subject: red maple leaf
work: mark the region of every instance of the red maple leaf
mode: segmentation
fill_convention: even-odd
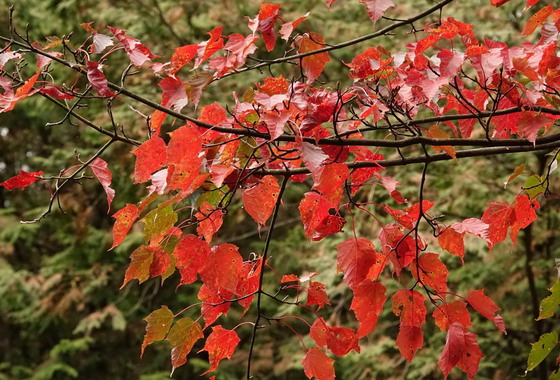
[[[364,238],[351,238],[337,246],[338,253],[337,256],[337,266],[344,274],[344,279],[350,288],[354,289],[366,279],[371,266],[376,262],[376,257],[378,254],[375,250],[372,243],[368,240]]]
[[[24,188],[41,179],[41,174],[42,176],[43,171],[31,172],[27,172],[21,169],[20,168],[20,172],[16,176],[12,177],[5,181],[0,184],[3,187],[10,191],[16,188]]]
[[[255,186],[242,191],[242,198],[245,209],[250,216],[258,223],[259,227],[266,224],[274,209],[276,203],[280,188],[278,184],[278,180],[273,176],[264,176]]]
[[[305,375],[310,379],[314,377],[318,380],[331,380],[335,379],[334,361],[326,355],[323,351],[316,347],[308,349],[302,361],[303,366]]]
[[[354,288],[354,296],[351,304],[350,309],[353,310],[360,324],[357,333],[358,337],[362,337],[366,336],[374,330],[377,323],[377,320],[383,309],[384,304],[387,298],[385,294],[387,289],[380,283],[369,280],[366,280],[361,282],[358,286]]]
[[[224,358],[230,359],[240,341],[236,331],[224,329],[221,325],[212,326],[212,333],[207,337],[205,345],[201,351],[208,351],[210,367],[203,375],[216,370],[221,360],[226,359]]]

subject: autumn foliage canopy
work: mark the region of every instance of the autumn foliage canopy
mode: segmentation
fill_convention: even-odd
[[[107,206],[114,219],[112,249],[123,243],[134,225],[142,225],[145,243],[132,251],[122,286],[160,276],[162,282],[178,271],[181,285],[197,283],[199,303],[175,311],[163,306],[149,314],[141,354],[155,341],[169,341],[172,370],[185,364],[194,345],[201,339],[212,373],[242,345],[248,346],[247,379],[250,375],[255,341],[261,328],[285,328],[299,336],[303,325],[313,344],[303,344],[301,363],[306,377],[322,380],[335,379],[335,358],[360,351],[360,342],[374,331],[383,309],[390,309],[399,323],[396,345],[406,361],[412,361],[424,343],[424,326],[428,317],[447,335],[437,364],[446,378],[455,367],[473,380],[483,357],[471,317],[475,312],[488,319],[504,334],[508,331],[498,304],[478,288],[459,295],[447,285],[449,270],[441,257],[454,254],[459,265],[467,260],[465,238],[483,239],[489,250],[509,237],[514,243],[520,231],[536,221],[541,198],[549,195],[549,175],[557,166],[552,160],[545,175],[531,175],[519,194],[506,202],[490,200],[483,214],[460,220],[440,214],[437,199],[426,199],[427,174],[436,161],[454,160],[457,165],[468,165],[469,158],[559,149],[560,61],[558,55],[560,9],[528,0],[527,11],[534,13],[522,30],[525,41],[518,47],[487,39],[476,28],[445,13],[450,0],[438,2],[405,19],[390,18],[394,0],[360,0],[376,31],[349,41],[328,41],[306,26],[307,13],[292,21],[283,18],[281,4],[262,3],[259,13],[248,17],[248,30],[226,35],[220,25],[209,31],[207,40],[177,47],[164,56],[155,56],[146,45],[117,26],[96,30],[96,22],[81,24],[90,37],[76,45],[60,39],[45,45],[31,40],[13,28],[0,52],[0,112],[8,112],[28,97],[43,96],[65,110],[67,116],[108,138],[95,154],[58,173],[44,173],[38,168],[27,169],[1,183],[5,189],[31,191],[42,183],[51,189],[46,211],[30,222],[41,223],[53,211],[66,184],[78,180],[89,169],[107,194]],[[353,296],[349,305],[356,319],[346,326],[330,325],[325,316],[330,307],[329,290],[320,280],[321,273],[285,273],[269,252],[286,188],[297,182],[308,188],[299,201],[298,211],[305,235],[311,244],[338,233],[347,237],[337,247],[336,267]],[[119,195],[112,186],[111,163],[100,158],[112,144],[128,144],[135,161],[134,173],[118,173],[147,188],[145,197],[114,211],[111,204]],[[220,239],[220,230],[232,202],[239,199],[265,241],[263,252],[242,252],[236,245]],[[252,88],[239,88],[226,108],[218,103],[198,104],[207,86],[219,86],[224,77],[262,73]],[[147,107],[145,136],[131,137],[112,115],[112,105],[123,101]],[[346,84],[326,85],[323,76],[335,62],[332,52],[356,44],[362,52],[342,65],[349,79]],[[416,198],[406,200],[399,190],[403,178],[393,178],[386,168],[422,164]],[[138,71],[159,85],[160,99],[149,99],[128,89],[127,82]],[[112,123],[103,127],[81,116],[78,102],[104,102]],[[307,318],[264,315],[260,307],[264,299],[301,308]],[[400,28],[412,29],[405,47],[398,51],[389,51],[374,40]],[[116,54],[126,54],[130,63],[113,82],[105,72]],[[55,65],[74,71],[79,78],[71,85],[58,83],[49,70]],[[365,235],[353,227],[355,213],[367,213],[371,219],[371,234]],[[377,185],[383,192],[379,203],[363,202],[359,192]],[[388,292],[384,280],[397,278],[402,288]],[[234,308],[241,309],[242,320],[232,323],[227,314]],[[237,329],[252,329],[252,340],[243,343]],[[271,53],[266,60],[251,57],[260,49]],[[275,278],[276,288],[265,288],[263,278]],[[271,68],[283,65],[288,68],[283,74],[273,75]],[[510,183],[526,169],[522,165],[511,174]],[[392,223],[384,224],[376,215],[390,216]],[[24,62],[33,67],[33,74],[21,69]],[[327,0],[326,7],[336,7],[337,0]],[[172,128],[164,131],[163,124],[172,120]],[[490,0],[495,7],[509,2]],[[280,44],[289,50],[278,52]]]

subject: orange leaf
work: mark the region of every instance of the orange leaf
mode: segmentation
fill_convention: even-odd
[[[330,60],[327,52],[322,52],[304,57],[301,61],[301,65],[307,78],[307,83],[311,83],[316,79],[317,79],[322,72],[325,66]],[[315,51],[326,47],[323,36],[317,33],[310,32],[296,38],[295,43],[298,49],[298,53],[305,53]]]
[[[138,279],[140,284],[145,281],[150,277],[150,268],[152,263],[154,259],[154,251],[158,248],[162,247],[142,246],[133,251],[130,257],[131,262],[125,273],[125,277],[121,289],[130,281],[133,279]]]
[[[116,212],[113,216],[116,220],[113,226],[113,244],[110,250],[111,250],[123,242],[125,238],[133,224],[139,216],[139,211],[136,205],[132,204],[126,204],[126,206],[120,210]]]
[[[553,11],[553,5],[548,5],[540,10],[531,17],[526,24],[521,33],[523,35],[529,36],[534,32],[537,27],[541,26],[546,19]]]
[[[440,129],[439,129],[438,125],[434,125],[427,131],[427,137],[431,138],[442,139],[447,139],[451,137],[448,134]],[[459,162],[456,157],[455,147],[451,146],[432,146],[433,150],[437,152],[444,152],[451,156],[458,164]]]

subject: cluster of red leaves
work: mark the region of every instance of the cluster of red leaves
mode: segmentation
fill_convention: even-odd
[[[113,249],[123,242],[137,220],[143,223],[144,244],[132,252],[123,285],[136,278],[141,283],[152,277],[169,278],[177,269],[181,285],[199,281],[200,316],[176,318],[190,307],[174,315],[165,305],[148,316],[142,351],[153,342],[166,340],[170,343],[173,369],[185,364],[188,355],[207,327],[213,326],[202,350],[208,352],[211,373],[223,359],[230,358],[241,341],[235,331],[213,324],[236,303],[247,313],[256,295],[262,295],[262,277],[267,257],[251,254],[246,260],[233,243],[211,244],[222,225],[229,200],[238,191],[245,210],[261,229],[281,203],[281,187],[273,171],[297,171],[284,181],[313,182],[310,190],[303,195],[298,208],[306,237],[314,242],[344,230],[346,209],[357,205],[352,198],[363,186],[380,185],[387,203],[378,207],[395,221],[381,226],[376,240],[355,236],[337,245],[337,266],[353,295],[351,306],[357,321],[357,329],[330,325],[318,315],[308,333],[317,346],[307,349],[302,361],[306,376],[324,380],[335,378],[333,363],[327,352],[339,357],[360,349],[359,341],[373,332],[389,296],[381,280],[387,268],[404,283],[407,278],[415,280],[415,286],[396,291],[391,297],[392,311],[401,322],[395,345],[409,362],[423,345],[427,309],[422,291],[435,296],[433,317],[436,325],[448,335],[438,363],[446,378],[455,366],[474,378],[482,355],[471,325],[469,306],[494,323],[501,332],[506,331],[497,305],[480,290],[471,290],[465,298],[447,291],[448,268],[439,253],[429,252],[418,228],[423,218],[435,229],[440,249],[465,260],[464,238],[467,233],[484,239],[490,248],[510,236],[514,243],[519,231],[534,222],[539,202],[522,193],[511,203],[491,202],[481,218],[471,218],[445,226],[428,215],[435,204],[427,199],[411,205],[398,190],[399,182],[384,172],[382,155],[359,144],[365,138],[359,127],[390,121],[389,110],[404,110],[410,119],[427,109],[435,116],[470,115],[473,109],[498,111],[519,106],[525,110],[493,116],[485,127],[487,136],[497,139],[524,138],[534,144],[541,129],[549,130],[559,116],[535,112],[529,108],[555,106],[542,90],[560,88],[560,59],[557,54],[560,24],[560,10],[547,5],[533,15],[521,33],[528,36],[541,26],[541,39],[512,48],[501,42],[477,39],[472,26],[449,17],[425,28],[421,39],[407,45],[405,52],[393,54],[382,47],[369,47],[347,64],[353,84],[343,91],[312,87],[330,60],[324,37],[311,31],[291,37],[308,14],[288,23],[281,19],[281,5],[263,3],[258,14],[247,23],[251,33],[222,36],[222,26],[210,30],[208,40],[175,48],[168,62],[152,62],[158,58],[144,45],[121,29],[109,27],[112,37],[98,32],[89,24],[82,25],[91,36],[90,54],[104,54],[99,62],[87,59],[84,66],[88,83],[101,99],[117,96],[102,70],[108,56],[121,47],[134,67],[148,66],[160,78],[161,106],[178,113],[190,103],[197,107],[203,90],[211,81],[242,71],[248,57],[256,51],[261,36],[267,51],[274,51],[278,36],[294,44],[304,78],[288,81],[282,76],[266,78],[239,98],[229,114],[217,103],[201,107],[197,123],[189,121],[165,135],[161,128],[168,113],[157,109],[150,117],[151,136],[131,152],[135,156],[134,183],[150,183],[148,196],[137,204],[128,204],[114,214]],[[39,54],[36,73],[14,91],[13,81],[0,76],[0,112],[11,111],[17,102],[38,92],[60,99],[70,99],[75,95],[52,83],[36,85],[43,69],[50,61]],[[330,304],[325,284],[311,280],[315,273],[306,276],[286,275],[281,278],[281,290],[297,289],[296,305],[321,310]],[[477,119],[466,117],[416,129],[433,139],[470,138]],[[109,208],[115,196],[107,163],[96,156],[89,164],[106,192]],[[374,24],[395,4],[390,0],[361,0]],[[23,172],[1,183],[6,189],[23,188],[42,178],[42,172]],[[23,58],[23,53],[6,50],[0,53],[0,71],[8,61]],[[433,149],[458,159],[453,145],[434,145]],[[195,192],[202,193],[192,210],[180,204]],[[475,87],[467,85],[464,70],[475,72]],[[194,71],[206,63],[206,71],[185,74],[187,64]],[[54,46],[33,45],[40,51],[50,51]],[[305,303],[299,301],[300,290],[307,294]],[[391,201],[404,206],[397,209],[388,205]],[[497,7],[509,0],[490,1]],[[492,97],[489,88],[504,96]],[[184,219],[180,212],[193,211]],[[350,166],[358,160],[362,167]],[[527,8],[537,3],[528,0]]]

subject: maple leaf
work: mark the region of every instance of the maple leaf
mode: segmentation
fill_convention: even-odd
[[[414,357],[416,352],[423,347],[423,332],[421,328],[417,326],[405,325],[401,325],[395,343],[399,350],[401,354],[407,361],[411,362]]]
[[[175,268],[172,264],[172,260],[170,254],[160,246],[156,246],[152,263],[151,263],[149,271],[150,277],[162,276],[162,281],[172,275],[175,269]]]
[[[338,356],[343,356],[353,350],[359,353],[360,349],[358,342],[359,337],[358,336],[353,329],[344,327],[333,327],[327,325],[323,318],[317,318],[310,329],[310,337],[316,342],[318,346],[325,346]]]
[[[31,172],[27,172],[21,169],[20,168],[20,172],[16,176],[12,177],[5,181],[0,184],[3,187],[10,191],[16,188],[24,188],[41,179],[41,174],[42,176],[43,171]]]
[[[351,289],[355,289],[360,283],[366,279],[370,268],[376,261],[376,257],[378,254],[375,250],[372,243],[368,239],[362,238],[351,238],[337,246],[338,253],[337,256],[337,268],[343,272],[345,281]]]
[[[320,240],[329,235],[340,231],[345,223],[345,219],[335,215],[330,215],[330,210],[335,210],[335,206],[324,197],[317,193],[313,192],[307,192],[298,207],[304,227],[304,231],[307,238],[316,241]]]
[[[117,95],[108,88],[108,82],[104,74],[100,69],[101,64],[89,60],[86,62],[87,68],[87,77],[94,90],[102,97],[113,97]]]
[[[309,15],[308,11],[306,14],[291,22],[287,22],[283,24],[282,25],[280,29],[280,34],[281,38],[287,41],[293,32],[301,22],[305,20]]]
[[[169,331],[175,315],[170,311],[168,307],[164,305],[159,309],[152,312],[144,319],[147,322],[146,331],[141,349],[141,356],[142,358],[145,348],[149,345],[157,341],[160,341],[164,339]]]
[[[515,203],[512,208],[515,216],[515,220],[511,226],[510,236],[513,243],[515,244],[518,232],[523,229],[530,225],[537,218],[536,211],[540,206],[537,201],[531,201],[527,195],[521,194],[515,198]]]
[[[327,52],[321,52],[301,58],[301,65],[305,75],[307,78],[307,83],[311,83],[317,79],[322,72],[326,64],[331,61]],[[314,32],[310,32],[296,38],[294,42],[298,50],[299,54],[315,51],[325,47],[324,38],[319,34]]]
[[[451,137],[445,132],[440,129],[437,124],[430,127],[427,133],[427,137],[432,138],[443,139],[447,139]],[[432,146],[433,150],[437,152],[444,152],[451,156],[458,164],[459,162],[456,157],[455,148],[452,146]]]
[[[226,359],[224,358],[230,359],[240,341],[240,339],[235,331],[225,329],[220,325],[212,327],[212,333],[207,337],[205,345],[201,351],[207,351],[209,355],[210,368],[201,375],[203,375],[216,370],[221,360]]]
[[[203,282],[212,290],[216,290],[224,289],[233,293],[236,291],[243,265],[243,260],[236,246],[232,244],[225,243],[218,246],[213,247],[209,256],[204,265],[200,270],[200,276]]]
[[[123,208],[116,212],[113,216],[116,220],[113,226],[113,244],[110,249],[111,250],[123,242],[125,238],[133,224],[139,216],[139,210],[137,206],[133,204],[126,204]]]
[[[458,223],[454,223],[442,231],[438,236],[438,242],[441,248],[447,250],[448,252],[461,258],[461,261],[464,265],[464,256],[465,252],[464,237],[467,232],[475,235],[489,241],[488,231],[489,225],[476,218],[470,218]]]
[[[518,126],[524,137],[529,141],[535,144],[537,135],[541,127],[544,127],[546,131],[554,123],[555,119],[547,115],[541,114],[537,114],[533,112],[521,112],[517,120]]]
[[[188,99],[185,87],[185,84],[179,77],[171,76],[161,80],[158,84],[162,91],[163,91],[161,104],[165,107],[171,108],[179,113],[188,103]]]
[[[379,238],[381,242],[383,253],[388,256],[392,263],[395,271],[398,277],[405,266],[406,267],[416,259],[416,240],[409,234],[405,235],[402,231],[402,226],[391,224],[383,227],[379,233]],[[420,247],[424,246],[421,241],[419,243]]]
[[[393,303],[392,308],[394,314],[400,317],[401,322],[401,326],[412,326],[421,327],[425,321],[426,313],[426,308],[424,304],[425,298],[422,294],[415,290],[409,290],[401,289],[394,294],[392,298]]]
[[[0,70],[3,70],[7,62],[14,59],[18,59],[23,57],[23,54],[17,51],[11,51],[9,48],[1,53],[0,54]]]
[[[548,16],[552,14],[554,10],[551,4],[544,7],[534,14],[528,21],[524,27],[521,33],[523,35],[530,36],[534,32],[537,27],[541,26]]]
[[[130,256],[131,262],[125,273],[125,277],[122,286],[121,284],[121,289],[130,281],[134,279],[138,279],[140,284],[145,281],[150,277],[150,268],[154,259],[154,253],[158,248],[161,249],[160,247],[148,246],[139,246]]]
[[[298,141],[297,144],[298,150],[306,167],[309,169],[315,181],[319,181],[323,168],[323,164],[328,158],[328,157],[319,146],[311,144],[306,142]]]
[[[151,211],[140,221],[144,223],[144,239],[146,243],[150,241],[158,241],[170,228],[174,226],[178,219],[178,214],[174,211],[172,206],[163,206],[166,204],[162,204],[157,208]]]
[[[182,318],[175,323],[168,334],[166,340],[170,342],[172,349],[171,348],[172,375],[176,368],[185,364],[187,360],[186,358],[196,341],[204,337],[202,330],[199,324],[191,319],[187,318]]]
[[[190,44],[192,45],[187,45],[175,48],[175,51],[170,61],[170,67],[167,72],[172,75],[178,71],[196,56],[198,48],[198,44]]]
[[[500,310],[500,309],[489,297],[484,294],[484,290],[472,290],[469,291],[466,299],[469,304],[482,315],[493,322],[496,326],[502,333],[506,334],[505,328],[503,324],[503,321],[499,315],[495,315],[496,312]]]
[[[401,184],[393,178],[389,176],[384,176],[377,173],[372,174],[380,180],[381,185],[385,188],[393,200],[400,204],[407,202],[404,198],[396,188]]]
[[[491,5],[497,7],[498,7],[512,0],[490,0]]]
[[[262,178],[255,186],[242,191],[242,198],[245,210],[255,221],[259,226],[264,225],[271,215],[275,207],[280,189],[277,178],[269,175]]]
[[[393,209],[387,206],[382,207],[386,211],[399,223],[408,229],[413,229],[418,220],[420,216],[420,205],[421,204],[417,203],[404,210],[399,210]],[[422,200],[422,213],[424,213],[431,209],[434,205],[434,203],[427,200]]]
[[[355,313],[356,317],[360,324],[357,333],[359,338],[366,336],[374,330],[377,323],[377,320],[383,309],[384,304],[387,298],[385,294],[387,289],[380,283],[369,280],[365,280],[353,289],[354,295],[350,308]]]
[[[106,193],[108,206],[108,213],[110,210],[112,201],[115,195],[115,190],[110,187],[112,179],[112,175],[108,168],[107,162],[99,158],[95,158],[89,165],[97,178],[101,184]]]
[[[487,208],[483,214],[482,221],[488,224],[488,245],[492,247],[499,242],[504,241],[507,236],[507,232],[510,226],[514,221],[515,215],[513,210],[507,203],[498,201],[489,203]]]
[[[264,40],[267,51],[271,52],[274,48],[276,43],[276,38],[275,25],[276,21],[279,17],[281,5],[279,4],[262,3],[258,15],[254,19],[250,19],[249,24],[249,29],[254,33],[260,31]]]
[[[305,375],[310,379],[314,377],[318,380],[331,380],[335,379],[334,360],[328,357],[323,351],[316,347],[314,347],[306,351],[304,358],[302,359],[302,363],[304,370]]]
[[[197,275],[205,265],[210,255],[211,249],[207,242],[194,235],[190,234],[182,237],[181,238],[173,250],[173,255],[176,260],[176,264],[181,276],[181,284],[189,284],[195,282],[197,278]]]
[[[269,141],[274,141],[283,134],[285,125],[290,118],[292,114],[291,110],[284,109],[280,110],[274,109],[276,110],[269,111],[263,114],[260,120],[265,123],[269,133],[271,137]],[[270,99],[279,97],[279,103],[282,103],[286,97],[285,95],[274,95],[273,97],[269,97],[269,104],[273,109],[277,104],[270,104]],[[259,97],[257,94],[257,98]]]
[[[463,355],[457,365],[461,370],[467,374],[469,380],[473,380],[478,371],[479,363],[483,355],[479,347],[475,334],[467,331],[468,332],[464,332],[464,346]]]
[[[161,168],[166,162],[167,153],[166,148],[165,141],[156,135],[154,135],[131,152],[136,158],[134,173],[135,183],[142,183],[147,181],[150,179],[150,175]]]
[[[48,95],[54,98],[61,100],[69,100],[74,98],[74,96],[66,93],[59,88],[61,87],[54,85],[50,85],[50,87],[43,87],[39,89],[39,93]]]
[[[202,139],[197,127],[187,124],[168,134],[171,136],[167,149],[167,163],[172,164],[180,164],[184,162],[190,164],[194,162],[200,161],[200,157],[202,150]]]
[[[255,261],[247,261],[243,262],[243,266],[240,274],[238,284],[236,290],[236,295],[239,297],[246,297],[239,300],[238,304],[244,308],[244,314],[249,310],[254,298],[254,294],[248,297],[246,296],[259,290],[260,280],[260,276],[262,268],[262,262],[263,258],[259,256],[259,259]]]
[[[540,306],[540,311],[539,316],[537,320],[540,320],[552,317],[560,305],[560,281],[557,281],[552,287],[547,289],[552,293],[542,300]]]
[[[18,88],[14,95],[11,85],[12,84],[9,79],[0,76],[0,87],[3,87],[4,93],[0,95],[0,113],[5,112],[11,111],[20,100],[22,100],[38,91],[39,90],[33,90],[33,86],[34,86],[39,76],[38,72],[27,80],[25,84]]]
[[[92,37],[92,43],[89,47],[90,52],[94,54],[100,53],[104,51],[107,47],[115,45],[111,37],[104,34],[99,33],[92,27],[93,21],[88,23],[82,23],[81,25]]]
[[[350,174],[347,165],[343,163],[332,163],[324,166],[322,169],[318,179],[314,184],[313,189],[318,191],[328,199],[332,204],[338,205],[343,194],[344,190],[344,185]]]
[[[447,378],[452,369],[457,365],[462,358],[465,350],[465,328],[460,322],[455,322],[450,325],[447,336],[445,346],[439,358],[438,364],[443,373],[445,378]]]
[[[227,314],[230,307],[230,302],[224,302],[224,300],[229,300],[233,298],[233,294],[222,288],[219,292],[213,290],[204,283],[200,288],[197,296],[200,301],[202,301],[201,310],[201,314],[205,322],[205,325],[208,326],[215,322],[222,314]]]
[[[320,310],[325,304],[330,305],[325,289],[325,285],[319,282],[310,281],[308,289],[308,296],[306,301],[306,305],[317,305],[320,307],[316,310]]]
[[[367,11],[370,18],[374,24],[382,17],[386,10],[390,8],[395,6],[392,0],[360,0],[360,2],[366,6]]]
[[[210,205],[207,201],[204,201],[200,207],[198,212],[195,214],[195,218],[199,221],[197,228],[197,233],[205,238],[207,242],[211,242],[214,235],[219,230],[223,223],[223,211],[215,208]]]
[[[443,331],[447,331],[450,325],[457,322],[466,327],[471,326],[471,321],[469,312],[468,312],[466,303],[458,300],[445,304],[438,306],[434,311],[433,315],[436,325]]]
[[[203,89],[213,80],[213,74],[206,72],[202,72],[194,75],[188,78],[185,83],[185,87],[189,101],[194,105],[195,109],[197,108]]]
[[[109,28],[115,37],[122,45],[128,57],[135,67],[140,67],[146,62],[158,57],[151,53],[149,49],[138,40],[129,36],[127,36],[125,31],[118,28],[114,28],[109,26]]]
[[[418,262],[414,261],[411,266],[410,270],[414,277],[424,285],[432,288],[438,292],[443,292],[447,291],[447,277],[449,272],[446,266],[441,261],[438,254],[434,253],[425,253],[419,257]]]
[[[194,69],[198,68],[201,64],[221,49],[222,49],[224,45],[223,38],[221,38],[222,28],[221,26],[214,28],[214,29],[208,33],[211,36],[208,40],[198,44],[197,55],[194,65]]]

